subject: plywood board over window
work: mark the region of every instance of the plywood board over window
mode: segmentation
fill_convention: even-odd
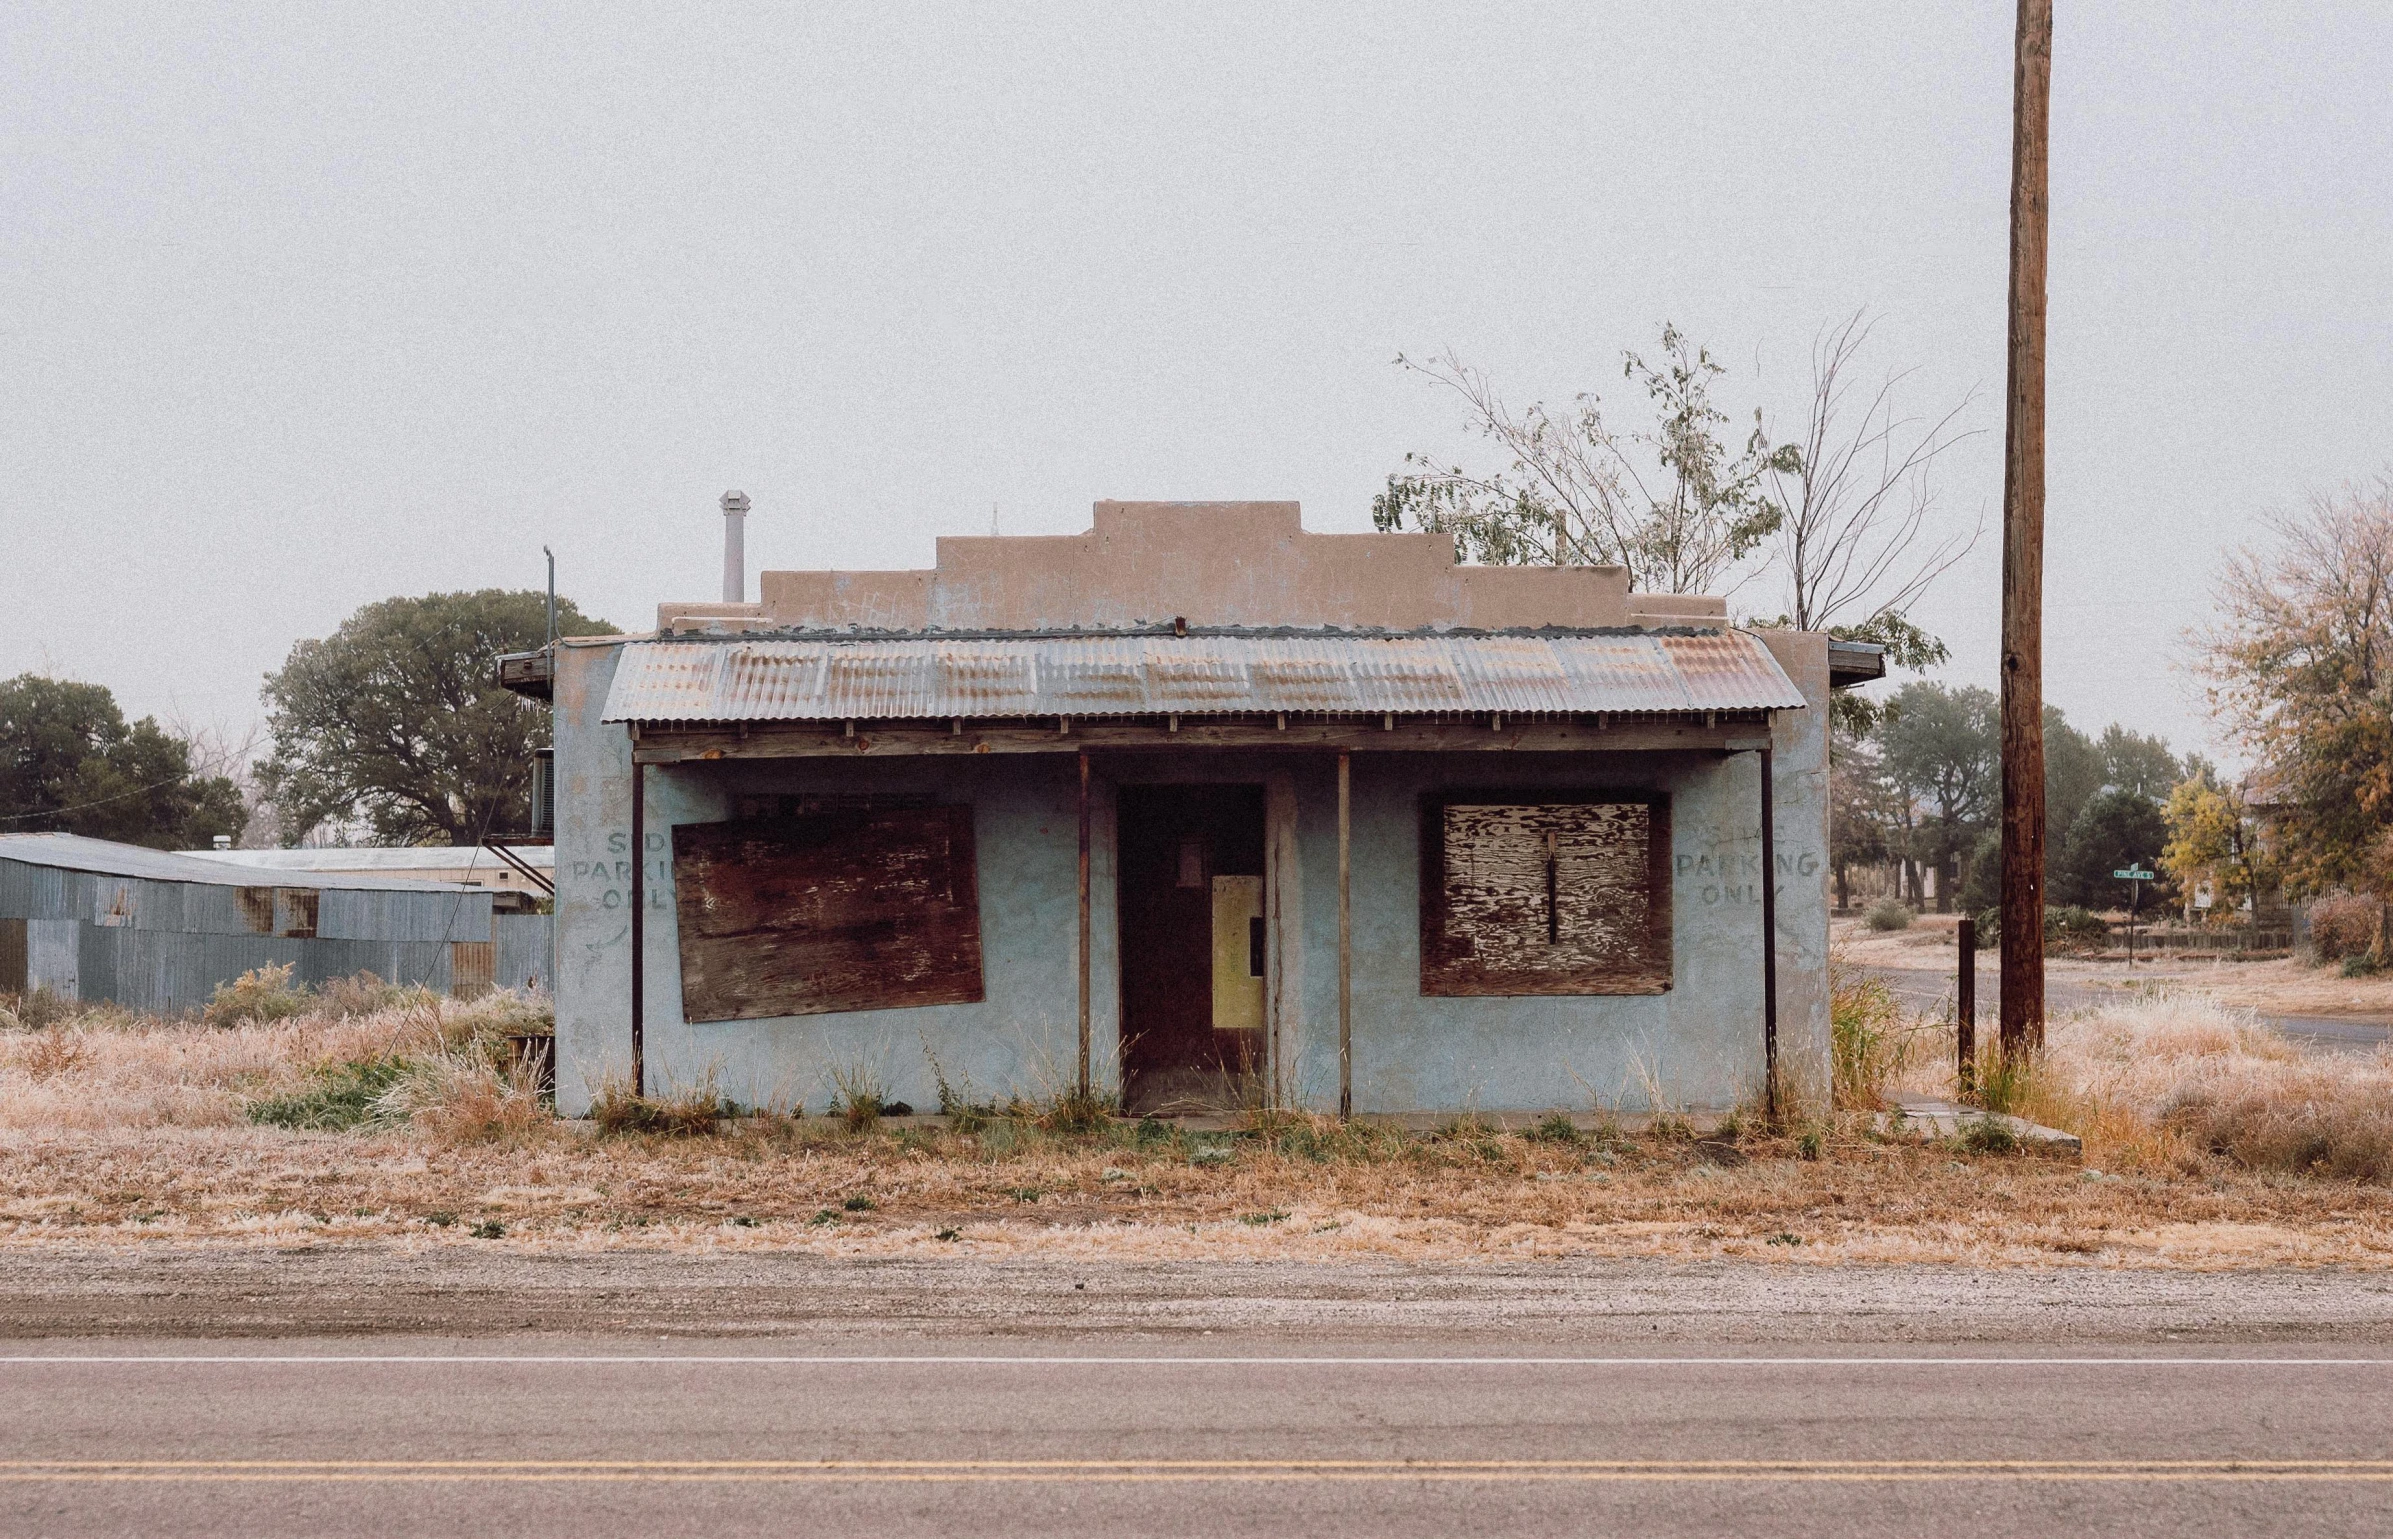
[[[684,1018],[696,1022],[971,1002],[983,999],[972,810],[968,805],[832,810],[795,816],[676,826],[672,831]]]
[[[1422,992],[1426,995],[1636,995],[1666,993],[1672,981],[1668,800],[1659,794],[1640,792],[1494,792],[1438,792],[1423,798],[1421,846]]]

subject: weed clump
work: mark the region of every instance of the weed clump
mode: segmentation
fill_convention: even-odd
[[[997,1115],[996,1108],[988,1102],[974,1099],[968,1082],[960,1086],[949,1079],[941,1061],[925,1040],[924,1053],[931,1069],[936,1090],[938,1112],[947,1119],[951,1131],[964,1134],[974,1134],[984,1130]]]
[[[318,986],[314,992],[313,1011],[340,1019],[358,1018],[386,1010],[409,1008],[438,1010],[440,997],[424,986],[386,983],[370,970],[347,977],[332,979]]]
[[[1074,1087],[1055,1094],[1037,1114],[1036,1122],[1046,1132],[1071,1136],[1085,1136],[1099,1132],[1109,1125],[1116,1107],[1114,1098],[1095,1091]]]
[[[1833,1105],[1840,1110],[1871,1111],[1881,1108],[1888,1083],[1906,1066],[1912,1041],[1899,1006],[1884,980],[1868,977],[1833,956],[1829,967],[1832,1089]]]
[[[373,1120],[412,1123],[446,1142],[467,1143],[517,1138],[553,1122],[531,1063],[497,1063],[487,1051],[449,1050],[402,1062],[388,1087],[375,1098]]]
[[[866,1134],[876,1128],[882,1116],[890,1110],[892,1098],[888,1086],[874,1067],[861,1061],[835,1065],[829,1073],[834,1087],[829,1111],[853,1134]]]
[[[1973,1081],[1966,1089],[1968,1101],[1990,1113],[2019,1115],[2037,1091],[2037,1060],[2031,1049],[2005,1051],[1996,1043],[1983,1050],[1975,1066]]]
[[[711,1084],[659,1099],[635,1095],[617,1081],[603,1084],[592,1102],[591,1117],[601,1136],[649,1134],[672,1137],[701,1137],[716,1135],[728,1111]]]
[[[1343,1120],[1320,1114],[1293,1112],[1255,1112],[1248,1115],[1245,1131],[1279,1156],[1315,1162],[1370,1162],[1388,1157],[1391,1148],[1402,1144],[1401,1136],[1361,1121]],[[1231,1152],[1223,1148],[1214,1157],[1228,1159]],[[1146,1142],[1141,1124],[1141,1143]]]

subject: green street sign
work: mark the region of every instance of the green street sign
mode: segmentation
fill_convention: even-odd
[[[2156,879],[2155,871],[2134,867],[2122,869],[2115,869],[2112,874],[2115,879],[2134,881],[2151,881]]]

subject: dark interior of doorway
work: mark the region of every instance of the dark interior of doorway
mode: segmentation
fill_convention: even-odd
[[[1132,1115],[1222,1113],[1255,1103],[1264,1064],[1263,1030],[1215,1028],[1216,878],[1264,876],[1264,790],[1257,784],[1122,785],[1118,799],[1118,895],[1124,1111]],[[1253,971],[1261,973],[1262,926],[1254,922]],[[1236,955],[1248,955],[1242,924]]]

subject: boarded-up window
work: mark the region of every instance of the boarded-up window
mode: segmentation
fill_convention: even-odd
[[[1426,796],[1422,816],[1422,992],[1426,995],[1599,995],[1663,993],[1672,985],[1667,798],[1641,793],[1528,794],[1496,792]]]
[[[245,887],[236,888],[235,898],[240,913],[247,927],[257,933],[271,935],[276,933],[276,889],[269,887]]]
[[[710,1021],[979,1001],[983,996],[972,815],[968,805],[826,811],[809,815],[674,827],[673,848],[685,1020]]]

